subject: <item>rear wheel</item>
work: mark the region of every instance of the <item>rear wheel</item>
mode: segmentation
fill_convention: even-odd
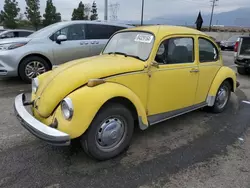
[[[26,58],[20,63],[19,70],[19,75],[23,81],[24,81],[27,83],[31,83],[32,78],[34,78],[45,72],[49,71],[51,68],[48,62],[44,59],[38,56],[31,56]]]
[[[98,160],[105,160],[110,159],[118,155],[126,149],[129,145],[133,134],[134,128],[134,120],[132,115],[130,111],[124,106],[120,104],[114,104],[112,103],[100,110],[94,119],[86,133],[81,137],[81,143],[86,153],[90,156]]]
[[[211,107],[209,107],[210,110],[215,113],[220,113],[224,111],[230,99],[231,93],[231,86],[229,82],[228,81],[224,81],[221,85],[219,89],[218,90],[215,101],[214,105]]]
[[[246,68],[242,67],[237,67],[237,72],[241,75],[246,75],[247,73],[247,72]]]

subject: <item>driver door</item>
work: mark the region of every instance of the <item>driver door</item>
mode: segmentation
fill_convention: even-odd
[[[197,86],[199,74],[198,76],[199,69],[198,68],[198,64],[195,52],[195,39],[191,36],[177,36],[175,37],[169,38],[162,41],[155,59],[159,65],[158,67],[152,66],[150,72],[151,70],[151,76],[149,81],[148,98],[147,108],[148,112],[148,117],[150,124],[154,124],[174,116],[185,112],[191,109],[194,105]]]

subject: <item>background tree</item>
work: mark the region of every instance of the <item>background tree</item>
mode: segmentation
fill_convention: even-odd
[[[72,17],[71,21],[72,20],[85,20],[89,18],[85,15],[86,8],[85,10],[85,5],[81,2],[83,1],[81,1],[78,6],[78,8],[73,10]]]
[[[41,23],[41,17],[39,9],[40,11],[40,0],[25,0],[27,5],[25,14],[27,18],[35,28],[37,30]]]
[[[3,23],[5,27],[13,29],[17,28],[17,17],[20,11],[20,8],[18,6],[18,2],[15,0],[5,0],[4,6],[3,9],[0,14],[0,22],[2,22]]]
[[[95,0],[92,5],[91,16],[90,15],[90,20],[97,20],[98,19],[97,6]]]
[[[44,26],[47,26],[57,22],[60,22],[61,20],[61,14],[56,12],[56,8],[53,4],[52,0],[47,0],[46,8],[45,9],[45,13],[43,15],[44,18],[43,23]]]

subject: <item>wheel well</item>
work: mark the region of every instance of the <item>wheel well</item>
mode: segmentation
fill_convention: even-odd
[[[233,79],[232,78],[228,78],[224,81],[230,82],[229,83],[231,87],[231,91],[234,92],[234,88]]]
[[[138,114],[136,108],[132,102],[128,99],[124,97],[117,97],[110,99],[104,103],[102,107],[100,108],[102,108],[107,105],[111,103],[118,103],[123,105],[130,110],[135,121],[138,121]]]
[[[52,68],[52,64],[50,60],[45,56],[40,54],[30,54],[22,58],[19,64],[18,69],[19,70],[20,63],[25,59],[30,57],[35,56],[42,58],[47,62],[50,67],[51,70]]]

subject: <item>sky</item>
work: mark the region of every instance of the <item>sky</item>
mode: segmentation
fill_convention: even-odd
[[[211,4],[210,0],[145,0],[144,19],[149,20],[156,17],[160,17],[177,15],[197,15],[200,10],[204,14],[210,14],[211,10]],[[107,0],[111,3],[118,3],[119,5],[118,13],[117,14],[118,20],[140,20],[141,12],[141,4],[142,0]],[[70,20],[72,13],[73,9],[77,7],[80,1],[81,0],[53,0],[58,12],[60,12],[63,20]],[[215,13],[225,12],[233,10],[239,8],[250,6],[249,0],[220,0],[215,3],[219,6],[215,6]],[[96,0],[98,11],[100,21],[104,19],[104,0]],[[17,0],[23,13],[26,5],[25,0],[24,0]],[[42,15],[46,5],[46,0],[40,0],[41,10]],[[0,9],[3,9],[4,0],[0,0]],[[93,0],[83,0],[83,3],[88,3],[92,4]],[[112,11],[109,10],[109,16],[112,15]]]

